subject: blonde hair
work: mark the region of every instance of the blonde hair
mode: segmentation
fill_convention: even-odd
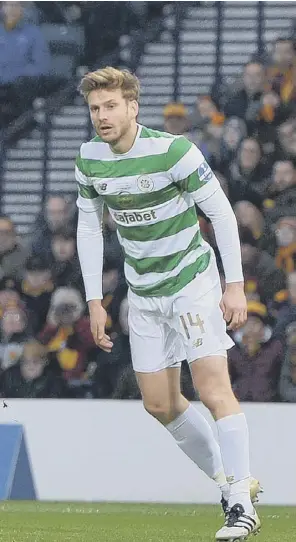
[[[87,101],[89,93],[93,90],[99,90],[103,89],[110,90],[121,89],[123,97],[128,100],[139,100],[140,88],[140,84],[137,77],[127,70],[121,70],[111,67],[107,67],[95,71],[87,73],[82,79],[78,89],[80,93],[84,98]]]

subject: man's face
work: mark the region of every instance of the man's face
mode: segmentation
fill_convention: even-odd
[[[224,127],[223,135],[222,138],[224,143],[228,149],[233,150],[233,151],[237,149],[242,138],[242,129],[240,125],[237,121],[237,119],[230,119]]]
[[[172,116],[165,119],[164,126],[165,131],[174,135],[181,135],[185,133],[187,129],[187,119],[186,117],[176,116]]]
[[[275,231],[277,244],[280,247],[286,247],[296,242],[296,218],[292,217],[287,217],[281,219],[277,222]]]
[[[255,63],[247,65],[244,71],[243,80],[244,86],[247,92],[247,93],[254,94],[263,90],[264,82],[264,77],[265,75],[263,66],[259,64]]]
[[[264,338],[264,331],[265,327],[263,322],[257,316],[249,315],[246,323],[242,330],[243,334],[243,338],[242,342],[247,345],[249,342],[256,343],[261,343]]]
[[[8,1],[6,2],[2,2],[2,4],[1,8],[3,13],[6,20],[19,20],[22,16],[22,7],[21,2],[12,2]]]
[[[250,229],[250,231],[261,230],[262,224],[264,220],[259,210],[251,203],[247,201],[241,201],[236,204],[234,209],[237,220],[239,225],[246,227]]]
[[[48,200],[46,207],[46,220],[50,230],[53,232],[63,227],[67,221],[68,217],[68,211],[67,204],[63,198],[59,197],[53,197]]]
[[[260,159],[261,154],[260,149],[256,141],[251,139],[246,139],[242,144],[240,154],[240,161],[242,168],[246,170],[250,170],[254,169],[257,165]]]
[[[209,120],[211,119],[213,114],[218,111],[215,105],[211,100],[205,99],[198,99],[197,102],[197,109],[202,119]]]
[[[65,262],[70,260],[74,257],[75,251],[75,242],[74,238],[67,238],[55,236],[52,242],[52,251],[55,259],[60,262]]]
[[[16,234],[13,225],[9,220],[2,218],[0,218],[0,254],[4,254],[15,246],[16,242]]]
[[[60,327],[61,326],[69,326],[74,324],[76,320],[76,309],[74,305],[66,303],[62,303],[56,307],[55,312],[56,321],[59,322]]]
[[[1,326],[2,330],[5,335],[10,336],[15,333],[19,333],[24,331],[26,326],[26,321],[23,312],[17,308],[11,309],[5,312],[1,320]]]
[[[45,355],[38,352],[38,349],[33,346],[29,345],[25,345],[23,356],[21,363],[21,371],[22,375],[25,380],[30,381],[34,380],[38,378],[42,375],[47,362]]]
[[[51,274],[50,270],[37,270],[35,271],[31,270],[27,270],[25,275],[25,279],[27,280],[30,285],[37,289],[42,288],[43,288],[46,283],[50,280],[51,280]]]
[[[280,41],[276,43],[274,48],[273,59],[276,65],[280,68],[287,68],[291,66],[293,62],[295,55],[293,47],[293,43],[292,40],[288,40],[284,41]]]
[[[295,172],[292,162],[288,161],[279,161],[274,164],[273,171],[273,185],[276,190],[279,191],[285,190],[287,188],[294,185],[296,183],[296,179]]]
[[[117,144],[129,131],[138,114],[138,103],[134,100],[128,100],[123,97],[121,89],[114,90],[94,90],[89,93],[88,100],[88,104],[92,123],[98,136],[105,142],[111,145]]]
[[[287,154],[293,156],[291,157],[296,157],[296,119],[292,120],[288,120],[280,126],[279,131],[280,142],[282,147]]]

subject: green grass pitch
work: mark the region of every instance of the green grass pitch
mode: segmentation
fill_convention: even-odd
[[[0,503],[0,542],[213,542],[216,530],[222,525],[221,509],[214,506],[129,504],[79,503],[13,502]],[[296,541],[296,507],[265,507],[261,506],[258,510],[263,523],[261,533],[255,538],[250,538],[256,542],[291,542]]]

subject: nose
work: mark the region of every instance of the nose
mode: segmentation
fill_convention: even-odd
[[[98,112],[98,119],[100,123],[105,122],[106,122],[107,118],[107,114],[106,109],[105,111],[102,107]]]

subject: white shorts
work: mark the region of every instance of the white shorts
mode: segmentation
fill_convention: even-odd
[[[170,367],[177,367],[181,365],[181,361],[187,359],[188,363],[207,356],[222,354],[226,356],[226,351],[233,346],[233,342],[226,332],[226,324],[219,306],[222,295],[219,275],[214,255],[212,256],[210,265],[206,271],[198,276],[178,293],[168,297],[141,297],[129,290],[128,296],[129,304],[129,333],[133,366],[135,371],[146,373],[155,372]]]

